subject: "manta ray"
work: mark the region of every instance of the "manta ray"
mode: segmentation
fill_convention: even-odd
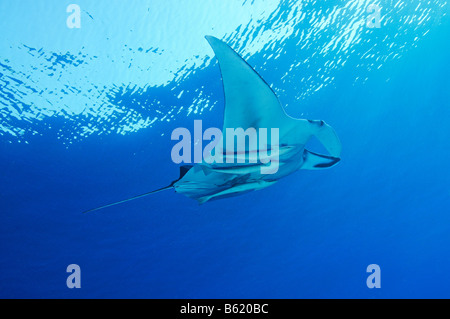
[[[166,187],[155,190],[117,202],[92,209],[85,212],[97,210],[129,201],[165,190],[170,189],[196,200],[201,204],[209,201],[238,195],[265,188],[274,184],[280,179],[301,169],[313,170],[330,168],[340,162],[341,145],[340,141],[332,127],[321,120],[296,119],[286,114],[275,93],[267,83],[243,58],[224,42],[212,36],[205,36],[218,60],[221,73],[225,100],[223,128],[223,133],[228,128],[264,128],[268,129],[277,128],[279,133],[279,143],[276,147],[277,151],[277,171],[272,174],[263,174],[260,168],[268,164],[261,161],[254,163],[209,163],[203,161],[194,165],[181,165],[179,178]],[[304,147],[312,137],[316,137],[329,154],[319,154],[308,150]]]

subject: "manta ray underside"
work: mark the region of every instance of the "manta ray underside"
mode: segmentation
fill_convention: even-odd
[[[333,166],[340,161],[341,144],[334,130],[322,120],[316,120],[294,119],[286,114],[273,90],[250,65],[223,41],[211,36],[206,36],[219,62],[225,97],[225,106],[223,128],[222,133],[228,128],[257,129],[264,128],[268,130],[274,128],[278,129],[279,142],[276,146],[278,152],[276,173],[268,174],[262,174],[260,169],[268,165],[261,161],[254,163],[219,163],[208,164],[204,161],[193,165],[185,165],[180,167],[180,177],[167,186],[138,196],[89,210],[93,211],[122,203],[172,188],[177,192],[203,203],[208,201],[237,195],[267,187],[275,183],[280,179],[300,169],[325,169]],[[312,137],[316,137],[324,146],[329,155],[318,154],[307,150],[304,146]]]

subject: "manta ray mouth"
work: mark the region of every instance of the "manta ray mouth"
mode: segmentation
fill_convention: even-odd
[[[304,154],[304,158],[305,162],[307,160],[311,162],[317,162],[312,166],[315,168],[328,168],[333,166],[342,160],[338,157],[335,157],[327,155],[321,154],[316,153],[309,150],[305,150]]]
[[[326,163],[322,163],[314,165],[314,167],[319,168],[325,168],[333,166],[339,162],[340,162],[340,158],[332,158],[332,162],[325,164]]]

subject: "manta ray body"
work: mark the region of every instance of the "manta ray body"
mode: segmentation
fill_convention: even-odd
[[[341,144],[334,130],[322,120],[295,119],[286,114],[275,93],[257,72],[239,55],[224,42],[212,36],[205,36],[218,60],[222,78],[225,100],[223,132],[228,128],[255,128],[278,129],[279,134],[278,157],[278,169],[272,174],[261,174],[261,167],[268,165],[261,162],[253,163],[226,163],[215,163],[209,164],[204,161],[193,165],[184,165],[180,167],[180,177],[168,186],[118,202],[96,208],[88,211],[97,210],[169,189],[173,189],[177,192],[196,200],[201,204],[209,201],[237,195],[251,191],[265,188],[275,183],[280,179],[300,169],[324,169],[332,167],[340,161]],[[319,154],[308,150],[304,147],[312,137],[316,137],[326,149],[329,155]]]

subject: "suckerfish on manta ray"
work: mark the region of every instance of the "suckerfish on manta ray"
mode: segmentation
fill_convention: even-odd
[[[203,161],[194,165],[184,165],[180,167],[180,177],[168,186],[127,199],[86,211],[86,213],[122,203],[172,188],[177,192],[196,200],[201,204],[208,201],[242,194],[251,191],[265,188],[275,183],[280,179],[300,169],[312,170],[329,168],[335,165],[340,161],[341,143],[334,130],[322,120],[294,119],[286,114],[273,90],[249,64],[224,42],[212,36],[206,37],[218,60],[222,78],[225,97],[225,104],[223,132],[228,128],[256,129],[263,128],[267,129],[278,128],[279,144],[275,146],[278,152],[276,173],[270,174],[263,174],[259,168],[267,166],[267,162],[247,163],[226,162],[209,164]],[[329,155],[318,154],[307,150],[304,145],[314,136],[323,144]]]

